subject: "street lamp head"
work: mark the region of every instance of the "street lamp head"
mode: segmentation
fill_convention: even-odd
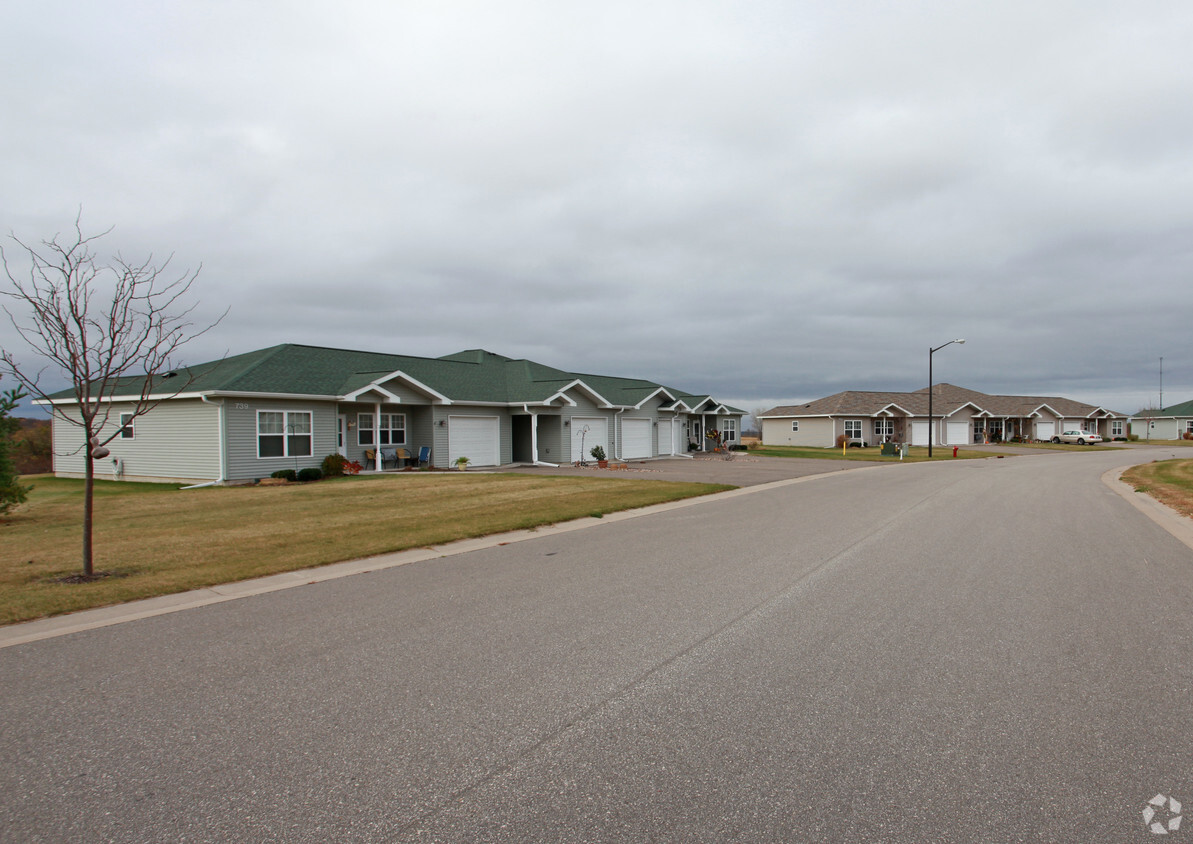
[[[964,339],[958,339],[954,341],[958,344],[963,344],[967,341]]]

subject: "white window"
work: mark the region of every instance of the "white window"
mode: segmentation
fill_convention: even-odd
[[[847,438],[859,440],[863,439],[862,430],[862,420],[845,420],[844,425],[844,433]]]
[[[1111,436],[1116,437],[1123,436],[1124,424],[1123,420],[1116,420],[1111,422]]]
[[[721,422],[722,441],[727,442],[732,442],[737,440],[737,420],[731,419],[726,419]]]
[[[405,414],[379,414],[379,427],[374,427],[374,413],[360,413],[358,417],[358,444],[363,446],[378,445],[404,445],[406,441],[405,434]]]
[[[791,422],[791,428],[792,432],[799,432],[799,422],[800,421],[796,420]]]
[[[258,458],[310,456],[313,452],[312,417],[311,412],[283,411],[258,411],[257,417],[258,437]]]
[[[121,413],[119,418],[120,420],[120,439],[134,439],[134,413]]]
[[[875,439],[880,442],[886,438],[894,436],[894,426],[893,419],[885,418],[880,419],[876,419],[874,423]]]
[[[1193,420],[1186,420],[1186,433],[1193,434]]]

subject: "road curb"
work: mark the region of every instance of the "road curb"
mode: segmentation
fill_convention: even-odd
[[[1137,462],[1109,470],[1101,475],[1101,480],[1110,489],[1122,497],[1181,542],[1193,551],[1193,520],[1179,513],[1146,493],[1137,492],[1133,487],[1121,480],[1122,474],[1129,469],[1142,464]]]
[[[775,481],[691,498],[606,514],[602,517],[587,517],[527,530],[520,530],[397,552],[183,592],[0,627],[0,649],[66,635],[322,582],[544,537],[627,520],[842,474],[840,469],[828,472]],[[884,468],[887,464],[849,470],[853,472]]]

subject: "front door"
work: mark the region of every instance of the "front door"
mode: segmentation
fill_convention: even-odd
[[[337,418],[337,441],[336,450],[339,455],[347,457],[346,443],[347,441],[347,416],[339,415]]]

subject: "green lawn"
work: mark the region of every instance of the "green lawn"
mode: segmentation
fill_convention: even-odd
[[[312,484],[218,487],[184,490],[175,485],[95,482],[95,569],[108,575],[89,583],[61,582],[81,570],[82,481],[41,476],[23,479],[34,484],[28,502],[0,519],[0,625],[19,621],[351,559],[592,516],[731,489],[721,485],[629,479],[457,473],[414,473],[331,479]]]

